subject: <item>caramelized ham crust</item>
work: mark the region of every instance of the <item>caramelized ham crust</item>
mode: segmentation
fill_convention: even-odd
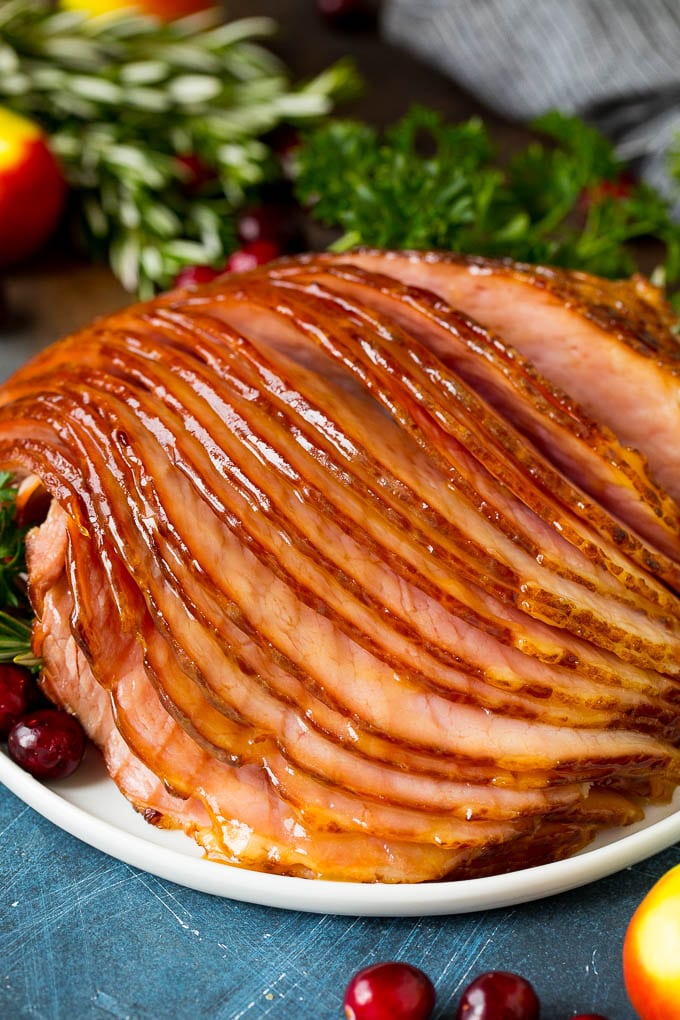
[[[671,328],[675,319],[655,288],[642,278],[614,282],[601,280],[587,274],[501,261],[436,253],[362,252],[352,259],[355,264],[395,276],[400,280],[432,291],[503,337],[559,388],[576,399],[597,420],[609,426],[622,442],[645,455],[655,478],[675,500],[680,499],[680,456],[677,439],[680,422],[680,347]]]
[[[345,880],[405,882],[499,872],[563,857],[587,843],[598,828],[637,820],[645,800],[668,798],[679,779],[680,514],[645,439],[621,431],[574,370],[574,347],[598,332],[598,358],[612,350],[613,380],[626,357],[645,357],[655,336],[655,373],[672,391],[674,343],[666,313],[640,284],[609,284],[574,274],[426,254],[364,252],[341,257],[304,257],[159,298],[101,321],[43,352],[0,390],[0,465],[40,480],[52,497],[50,513],[28,539],[29,584],[36,617],[33,645],[44,661],[43,685],[52,698],[80,717],[122,791],[151,821],[190,832],[214,859],[282,873]],[[493,282],[480,298],[478,280]]]

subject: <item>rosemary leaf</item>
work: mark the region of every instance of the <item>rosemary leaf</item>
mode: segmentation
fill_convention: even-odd
[[[31,646],[31,624],[29,620],[0,611],[0,662],[12,662],[30,669],[40,664],[40,659],[33,654]]]
[[[30,668],[38,663],[31,650],[31,613],[23,582],[25,578],[25,534],[28,529],[17,524],[15,515],[16,499],[16,486],[10,473],[0,471],[0,662],[17,662]]]
[[[171,284],[180,268],[199,257],[221,265],[234,247],[234,215],[280,167],[262,137],[282,123],[301,124],[319,121],[337,100],[357,92],[359,78],[352,65],[343,60],[306,84],[294,86],[280,60],[261,44],[277,29],[273,20],[256,16],[222,24],[215,10],[168,22],[126,11],[94,18],[77,11],[59,11],[47,0],[6,0],[0,4],[0,102],[40,122],[47,131],[71,189],[75,231],[93,255],[107,257],[124,287],[145,296]],[[212,184],[193,194],[184,159],[188,154],[200,162]],[[198,206],[216,211],[208,230],[205,214],[194,215]]]

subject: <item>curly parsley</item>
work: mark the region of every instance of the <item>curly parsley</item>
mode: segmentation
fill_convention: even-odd
[[[671,220],[669,203],[650,187],[625,178],[625,166],[617,159],[611,142],[578,118],[553,111],[535,121],[531,127],[543,140],[536,140],[502,164],[481,119],[451,125],[434,111],[415,105],[406,116],[383,132],[353,120],[335,120],[310,131],[297,156],[296,194],[317,220],[342,232],[331,248],[339,252],[360,244],[384,247],[440,248],[581,269],[610,278],[628,275],[637,269],[630,242],[649,236],[663,243],[666,263],[656,277],[670,284],[680,279],[680,228]]]

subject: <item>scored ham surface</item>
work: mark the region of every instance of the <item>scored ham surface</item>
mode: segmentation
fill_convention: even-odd
[[[676,500],[680,499],[680,452],[677,441],[680,424],[680,346],[671,330],[675,319],[655,288],[644,278],[610,283],[583,273],[439,253],[390,252],[386,260],[382,253],[364,251],[357,256],[356,265],[394,275],[402,282],[427,288],[497,332],[555,384],[578,401],[597,420],[611,427],[621,441],[640,451],[648,460],[656,479]]]
[[[0,389],[0,466],[39,478],[53,499],[47,518],[26,539],[35,651],[43,658],[43,686],[51,698],[79,717],[125,796],[154,824],[185,829],[217,860],[274,872],[340,880],[406,882],[490,874],[561,858],[584,846],[599,828],[636,821],[649,800],[667,800],[680,780],[680,490],[675,453],[678,351],[669,312],[654,289],[643,281],[608,283],[581,274],[431,253],[361,251],[341,256],[301,256],[193,289],[178,290],[102,320],[44,351]]]

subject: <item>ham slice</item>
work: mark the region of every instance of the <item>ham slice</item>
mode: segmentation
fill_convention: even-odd
[[[515,592],[521,576],[524,580],[522,607],[532,615],[560,626],[565,625],[565,595],[570,624],[595,643],[601,642],[625,658],[642,665],[660,664],[657,651],[645,643],[645,621],[633,618],[624,607],[611,604],[607,614],[609,626],[601,628],[602,612],[595,603],[601,584],[576,569],[566,570],[537,550],[531,558],[511,548],[522,541],[521,525],[510,501],[503,501],[504,492],[492,479],[515,479],[515,493],[539,508],[547,501],[527,479],[534,469],[530,460],[516,467],[512,462],[517,440],[492,412],[440,364],[436,367],[430,355],[393,326],[387,340],[365,317],[345,328],[340,319],[341,308],[307,294],[302,301],[265,285],[259,302],[276,308],[276,312],[301,324],[297,329],[299,340],[310,338],[346,364],[353,350],[352,371],[384,407],[392,410],[405,430],[428,452],[432,461],[440,465],[463,496],[459,511],[477,529],[480,548],[495,548],[503,566],[515,569]],[[222,293],[218,311],[232,323],[245,325],[271,345],[284,328],[270,315],[254,316],[249,303],[259,300],[257,283],[248,288],[245,308],[233,309],[230,293]],[[668,653],[662,667],[671,673],[678,668],[671,645],[663,641]],[[493,508],[496,528],[484,520],[481,504]],[[552,571],[562,573],[558,594],[547,574]],[[557,520],[562,533],[570,526],[567,518]],[[422,364],[435,375],[435,382],[420,368]],[[618,599],[626,600],[626,590],[619,586]],[[663,626],[676,627],[672,619],[665,618]],[[361,330],[362,345],[357,344],[357,324]],[[477,517],[467,512],[470,505],[478,509]],[[616,643],[619,633],[628,647]],[[540,528],[540,522],[532,518],[533,527]],[[236,291],[234,301],[239,302],[242,296]]]
[[[680,497],[680,457],[677,440],[680,423],[680,345],[670,327],[675,323],[671,311],[663,304],[658,292],[644,279],[610,282],[580,273],[493,260],[436,253],[396,253],[368,252],[351,257],[354,264],[388,273],[403,281],[430,290],[502,336],[552,382],[579,401],[591,416],[609,426],[621,441],[646,456],[653,475],[677,502]]]
[[[597,501],[662,550],[672,562],[680,555],[680,523],[674,501],[650,481],[645,459],[619,442],[616,436],[541,375],[532,364],[497,335],[489,334],[481,325],[424,290],[407,286],[390,276],[320,259],[306,271],[295,265],[294,277],[320,281],[333,293],[357,299],[402,325],[462,376],[464,380],[510,420],[540,449],[541,453],[574,479],[596,500],[578,500],[581,515],[604,530],[613,523],[611,517],[602,515]],[[648,568],[652,557],[642,544],[627,536],[626,550]],[[678,564],[664,560],[664,578],[678,586]],[[623,542],[620,525],[611,533],[619,547]],[[293,275],[281,268],[281,276]],[[561,483],[552,476],[552,485]]]
[[[408,275],[435,264],[434,284],[452,262],[411,255],[360,253],[356,256],[302,258],[166,296],[112,316],[46,350],[0,389],[0,466],[37,476],[53,498],[48,517],[27,540],[35,651],[43,657],[43,686],[53,699],[80,717],[121,790],[152,823],[184,829],[216,860],[288,874],[342,880],[404,882],[487,874],[556,859],[584,846],[598,828],[639,819],[644,801],[668,798],[679,778],[680,622],[677,576],[678,507],[614,430],[562,392],[562,384],[487,323],[491,332]]]

